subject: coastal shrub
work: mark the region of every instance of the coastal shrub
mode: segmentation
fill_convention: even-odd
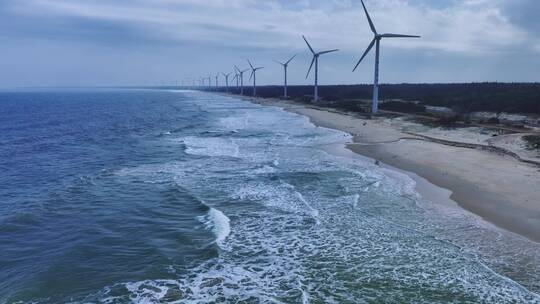
[[[380,108],[384,110],[394,111],[408,113],[422,113],[426,111],[426,107],[423,105],[418,104],[411,102],[389,101],[380,104]]]
[[[447,117],[442,117],[438,119],[436,123],[440,126],[447,127],[456,127],[460,121],[462,121],[461,117],[458,115],[453,115],[455,116]]]
[[[380,89],[380,100],[399,99],[406,101],[419,101],[423,105],[445,107],[454,109],[461,113],[480,111],[517,113],[540,114],[540,83],[455,83],[451,84],[381,84]],[[363,99],[370,100],[372,95],[372,85],[324,85],[319,87],[320,96],[326,100],[339,101]],[[301,98],[305,95],[313,95],[313,85],[301,85],[299,86],[290,86],[288,93],[292,99]],[[262,97],[279,97],[283,95],[283,86],[260,86],[257,91],[258,95]],[[233,92],[239,92],[235,88]]]
[[[490,118],[487,121],[487,123],[492,124],[499,124],[500,122],[498,118],[494,117]]]
[[[527,145],[527,149],[532,150],[540,150],[540,136],[538,135],[527,135],[522,138],[524,139]]]

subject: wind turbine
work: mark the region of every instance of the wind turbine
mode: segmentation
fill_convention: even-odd
[[[219,86],[219,73],[217,73],[215,77],[216,90],[218,90]]]
[[[284,98],[288,98],[287,89],[288,84],[287,81],[287,71],[289,63],[298,55],[293,55],[289,60],[284,63],[278,61],[274,61],[277,63],[283,66],[284,70]]]
[[[237,71],[236,72],[236,68],[234,72],[235,73],[235,77],[234,75],[233,80],[236,80],[236,86],[235,90],[238,91],[239,89],[239,75]]]
[[[375,72],[373,89],[373,93],[372,108],[371,110],[372,114],[376,114],[378,111],[379,72],[380,45],[380,41],[384,38],[420,38],[420,36],[413,35],[393,34],[389,33],[381,34],[378,33],[367,10],[363,0],[361,0],[362,5],[366,15],[370,28],[374,35],[373,39],[356,65],[353,70],[353,73],[365,57],[370,51],[374,45],[376,46],[375,65]]]
[[[223,77],[224,75],[226,86],[226,91],[228,94],[229,90],[229,77],[231,73],[226,73],[228,74],[222,73]]]
[[[253,96],[256,96],[256,72],[259,70],[265,68],[263,67],[256,67],[258,68],[253,67],[252,63],[248,60],[247,60],[250,66],[252,71],[250,76],[250,80],[253,79]]]
[[[302,36],[313,55],[313,58],[310,67],[306,76],[306,80],[308,78],[311,70],[314,64],[315,64],[315,74],[314,95],[314,102],[318,102],[319,101],[318,90],[318,62],[320,55],[323,55],[329,53],[338,51],[338,49],[328,50],[329,51],[315,52],[314,50],[304,36]]]
[[[240,94],[243,95],[244,95],[244,91],[243,78],[243,74],[250,69],[242,70],[240,70],[236,65],[235,67],[237,71],[239,76],[238,76],[240,80]]]

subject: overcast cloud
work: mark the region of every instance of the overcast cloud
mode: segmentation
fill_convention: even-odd
[[[323,57],[321,61],[321,82],[326,83],[357,83],[370,81],[373,67],[373,58],[368,56],[356,74],[350,70],[372,38],[360,1],[352,0],[206,0],[0,0],[0,87],[22,86],[99,85],[123,85],[160,84],[232,69],[233,64],[245,65],[248,58],[267,68],[261,72],[260,81],[267,84],[280,83],[281,69],[271,60],[281,60],[295,53],[301,53],[291,68],[291,81],[297,85],[312,81],[304,79],[310,57],[300,35],[305,34],[316,49],[339,48],[341,52]],[[383,82],[457,82],[480,81],[539,81],[540,53],[539,20],[540,0],[365,0],[379,32],[385,32],[423,35],[421,39],[396,39],[383,41],[381,78]]]

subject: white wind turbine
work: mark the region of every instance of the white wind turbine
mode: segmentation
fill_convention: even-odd
[[[238,77],[240,81],[240,94],[243,95],[244,95],[244,91],[243,76],[244,73],[250,69],[242,70],[240,70],[236,65],[235,67],[237,71],[239,76]]]
[[[236,88],[235,88],[237,92],[239,89],[239,74],[236,70],[236,69],[234,70],[235,76],[234,75],[233,80],[236,80]]]
[[[255,68],[249,60],[247,60],[251,68],[250,80],[253,79],[253,96],[256,96],[256,72],[259,70],[265,68],[263,67],[259,67]]]
[[[380,41],[384,38],[420,38],[420,36],[412,35],[394,34],[388,33],[382,34],[378,34],[364,3],[363,0],[361,0],[362,5],[369,23],[370,28],[374,35],[373,39],[364,53],[352,71],[354,72],[365,57],[370,51],[374,45],[376,46],[375,63],[375,72],[373,89],[373,93],[372,108],[371,110],[372,114],[376,114],[378,111],[379,71],[380,45]]]
[[[288,98],[287,90],[288,88],[288,72],[287,74],[289,62],[290,63],[297,55],[294,55],[287,61],[283,63],[278,61],[274,61],[277,63],[283,66],[284,70],[284,98]]]
[[[315,64],[315,74],[314,95],[314,102],[318,102],[319,101],[318,88],[318,62],[320,55],[338,51],[338,49],[328,50],[329,51],[315,52],[314,50],[304,36],[302,36],[313,55],[313,58],[310,67],[306,76],[306,80],[308,78],[311,70],[314,64]]]
[[[226,86],[226,91],[228,94],[229,90],[229,75],[230,77],[231,73],[226,73],[228,74],[222,73],[223,77],[224,75]]]

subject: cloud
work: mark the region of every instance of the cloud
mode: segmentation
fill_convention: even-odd
[[[150,38],[170,43],[194,42],[233,47],[245,47],[271,49],[304,48],[299,34],[306,34],[318,48],[337,47],[356,51],[365,47],[372,38],[364,15],[357,1],[343,0],[324,1],[232,0],[135,0],[131,1],[79,0],[28,0],[16,2],[10,7],[12,12],[22,16],[38,18],[43,17],[65,18],[69,20],[84,19],[118,24],[139,32],[141,39]],[[409,48],[477,55],[495,52],[503,52],[517,46],[534,47],[527,44],[531,34],[512,18],[504,14],[503,9],[509,0],[479,0],[449,1],[447,6],[433,6],[425,2],[398,0],[366,1],[379,32],[418,33],[423,39],[405,41],[396,39],[384,43],[393,48]]]
[[[151,84],[229,70],[234,64],[247,65],[247,57],[266,67],[260,76],[261,83],[272,84],[281,83],[282,70],[273,60],[283,60],[298,52],[290,73],[291,82],[297,84],[312,83],[305,77],[311,58],[300,35],[305,34],[316,49],[340,48],[340,52],[325,57],[321,63],[320,81],[325,84],[372,82],[372,53],[355,73],[351,73],[352,68],[373,37],[359,0],[16,0],[0,1],[0,68],[0,85],[108,85]],[[386,32],[423,35],[421,39],[387,39],[383,41],[381,64],[381,81],[389,82],[537,81],[540,47],[540,21],[535,16],[540,1],[531,0],[364,0],[380,33]]]

